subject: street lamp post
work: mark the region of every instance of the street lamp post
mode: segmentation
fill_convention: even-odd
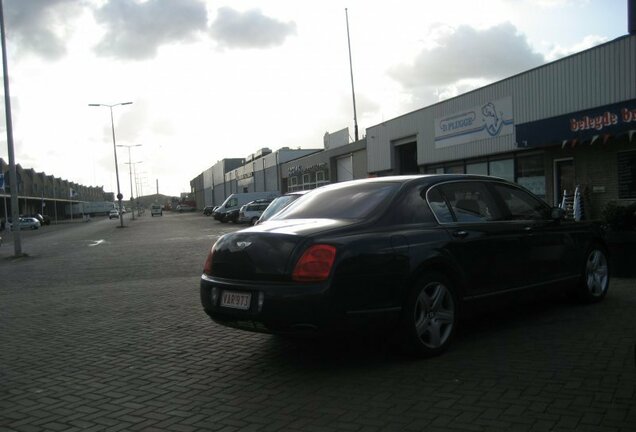
[[[130,159],[129,158],[129,162],[125,163],[129,165],[130,178],[131,186],[131,195],[132,197],[133,184],[132,182],[133,174],[132,174],[135,169],[136,164],[143,163],[143,161],[131,162],[130,163]],[[139,198],[139,194],[137,189],[135,186],[135,192],[137,197]],[[139,210],[137,205],[138,213],[138,215],[140,215]],[[133,221],[134,219],[134,209],[133,211]],[[136,173],[135,175],[135,183],[136,181]]]
[[[120,186],[118,171],[118,167],[116,145],[115,133],[113,115],[112,109],[116,106],[123,105],[128,105],[134,102],[124,102],[110,105],[106,104],[89,104],[89,106],[98,107],[102,106],[104,107],[108,107],[110,111],[112,133],[114,154],[115,166],[116,171],[117,191],[118,192],[117,197],[119,204],[119,209],[120,225],[123,229],[124,226],[123,221],[123,206],[122,202],[123,196],[121,193]]]
[[[141,144],[137,144],[135,145],[117,145],[117,147],[125,147],[129,150],[128,151],[129,160],[127,164],[129,164],[129,172],[130,186],[131,194],[130,196],[131,206],[134,206],[134,202],[133,201],[134,197],[133,193],[132,174],[131,152],[131,147],[137,147],[142,146]],[[136,219],[135,218],[134,211],[134,207],[132,209],[132,220]]]

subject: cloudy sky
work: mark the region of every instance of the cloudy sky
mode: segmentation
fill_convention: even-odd
[[[109,108],[87,106],[92,103],[111,105],[130,101],[134,104],[113,107],[117,145],[132,146],[131,153],[144,194],[154,193],[157,179],[161,193],[175,195],[189,190],[189,181],[222,158],[244,157],[263,147],[321,148],[324,134],[348,127],[353,135],[353,114],[345,13],[348,8],[359,129],[362,137],[367,127],[623,35],[627,33],[627,0],[450,0],[446,1],[284,0],[3,0],[5,17],[16,163],[79,183],[117,191]],[[126,200],[130,194],[128,149],[118,148],[121,187]],[[0,157],[8,162],[4,109],[2,105]]]

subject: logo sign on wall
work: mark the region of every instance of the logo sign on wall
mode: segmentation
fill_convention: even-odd
[[[512,134],[514,126],[512,107],[512,96],[491,101],[479,106],[443,117],[435,119],[435,148],[443,148],[463,144],[474,141]]]

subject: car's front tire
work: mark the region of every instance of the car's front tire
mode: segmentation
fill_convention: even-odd
[[[403,313],[401,331],[405,348],[411,353],[423,357],[429,357],[438,355],[445,351],[453,338],[458,322],[458,299],[453,283],[441,273],[431,272],[423,275],[416,281],[408,295]]]

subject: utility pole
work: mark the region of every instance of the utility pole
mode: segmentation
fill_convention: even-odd
[[[132,220],[135,220],[134,201],[132,175],[131,149],[132,147],[136,147],[143,146],[140,144],[136,144],[134,145],[117,145],[117,147],[126,147],[128,150],[128,157],[129,155],[128,162],[129,168],[130,188],[131,192],[130,193],[130,200],[132,212]]]
[[[5,112],[6,120],[6,126],[8,154],[10,168],[9,173],[11,188],[11,207],[13,236],[14,242],[14,254],[16,258],[22,256],[21,237],[19,219],[18,186],[15,161],[11,112],[7,55],[6,51],[5,32],[5,26],[2,0],[0,0],[0,17],[1,31],[0,35],[2,50],[2,58],[4,77]]]
[[[348,10],[345,8],[346,19],[347,33],[348,44],[350,65],[351,83],[353,99],[354,124],[355,141],[358,142],[358,127],[357,118],[356,105],[354,85],[353,72],[352,63],[351,48],[349,32]]]

